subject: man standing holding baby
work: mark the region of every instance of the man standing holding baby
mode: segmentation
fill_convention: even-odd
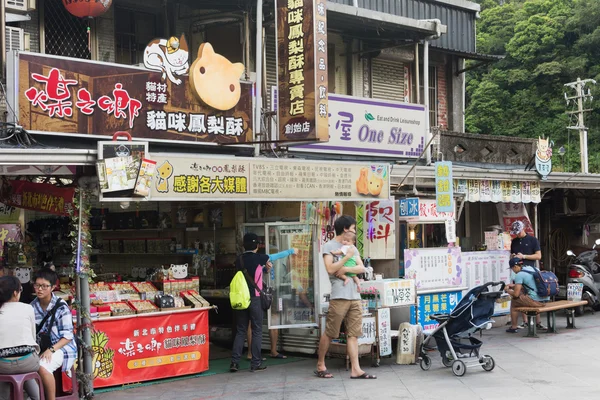
[[[368,374],[360,368],[358,354],[358,339],[362,334],[362,307],[360,294],[354,280],[347,278],[348,274],[363,274],[366,270],[360,257],[356,257],[357,265],[353,267],[343,266],[356,255],[353,248],[345,249],[345,255],[340,251],[344,245],[345,240],[344,236],[347,231],[356,234],[356,222],[354,218],[343,214],[334,223],[336,237],[324,245],[322,251],[325,267],[329,276],[331,284],[331,293],[325,331],[320,340],[317,367],[315,371],[316,376],[320,378],[333,378],[332,374],[327,370],[325,363],[325,357],[332,339],[338,338],[342,321],[345,321],[347,337],[347,350],[351,364],[351,379],[376,379],[376,376]]]

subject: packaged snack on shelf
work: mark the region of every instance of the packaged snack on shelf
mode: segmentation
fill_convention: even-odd
[[[148,282],[132,282],[132,285],[138,293],[147,293],[147,296],[152,296],[153,298],[153,295],[148,295],[148,293],[156,293],[159,291],[158,290],[152,283]]]
[[[195,308],[199,308],[203,307],[202,303],[191,294],[187,291],[182,291],[180,294],[184,301],[186,305],[189,305],[194,307]]]
[[[131,315],[135,314],[135,311],[125,302],[117,302],[113,303],[107,303],[106,306],[109,306],[111,311],[111,315],[114,316],[120,316]]]
[[[94,292],[97,299],[101,301],[101,303],[116,302],[122,301],[118,291],[116,290],[106,290],[104,291],[100,291]]]
[[[158,311],[158,307],[155,306],[151,301],[147,300],[141,300],[137,301],[129,301],[130,306],[135,310],[137,314],[148,313],[154,312]]]
[[[191,278],[192,282],[192,286],[191,290],[199,290],[199,277],[193,277]]]
[[[187,292],[189,294],[195,298],[201,305],[203,307],[209,307],[210,305],[210,303],[203,298],[198,292],[194,290],[191,290]]]
[[[98,318],[106,318],[111,316],[111,307],[107,305],[102,305],[97,307],[98,311]]]
[[[118,291],[119,295],[123,300],[130,299],[139,299],[139,294],[132,285],[128,282],[119,282],[115,283],[110,283],[109,285],[110,289]]]
[[[185,303],[182,297],[177,296],[175,297],[174,298],[175,308],[186,308]]]
[[[170,280],[166,280],[164,281],[163,282],[163,292],[166,294],[170,294],[172,290],[171,287],[171,282]]]
[[[95,293],[101,291],[106,291],[111,290],[111,289],[108,284],[107,284],[104,282],[96,282],[98,283],[93,283],[88,286],[90,286],[89,289],[91,293]]]

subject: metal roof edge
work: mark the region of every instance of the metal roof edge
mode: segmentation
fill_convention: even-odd
[[[436,22],[431,21],[420,20],[372,10],[338,3],[328,2],[327,6],[329,12],[338,13],[357,17],[358,18],[371,19],[381,22],[393,24],[433,35],[437,34]],[[442,34],[447,33],[447,25],[441,24],[437,24],[439,27]]]
[[[482,10],[481,9],[480,5],[474,2],[465,0],[433,0],[432,2],[444,4],[454,7],[463,9],[475,12],[479,12]]]

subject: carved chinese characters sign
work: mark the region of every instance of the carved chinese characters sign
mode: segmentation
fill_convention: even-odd
[[[237,103],[230,98],[223,107],[217,99],[209,98],[221,107],[210,106],[204,99],[209,91],[215,98],[221,91],[192,85],[186,69],[176,71],[177,79],[170,80],[171,72],[163,77],[159,69],[154,69],[93,62],[38,54],[19,53],[19,68],[15,81],[18,86],[19,96],[17,105],[19,120],[26,130],[43,133],[107,136],[121,130],[130,132],[133,137],[151,140],[204,143],[243,143],[252,140],[252,107],[251,84],[240,82],[238,72],[243,70],[243,65],[228,77],[234,87]],[[213,58],[221,57],[206,47],[199,62],[209,64]]]
[[[328,90],[326,0],[277,0],[277,37],[278,83],[279,140],[291,141],[313,140],[324,142],[328,141]]]

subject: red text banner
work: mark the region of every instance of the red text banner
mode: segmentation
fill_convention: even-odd
[[[62,188],[49,184],[29,182],[27,181],[11,180],[10,182],[12,190],[6,204],[14,207],[44,212],[57,215],[68,216],[73,210],[73,200],[75,188]]]
[[[95,322],[92,336],[94,379],[94,388],[106,387],[198,373],[208,370],[209,362],[209,342],[208,309],[179,312],[144,314],[128,317],[109,319]]]

